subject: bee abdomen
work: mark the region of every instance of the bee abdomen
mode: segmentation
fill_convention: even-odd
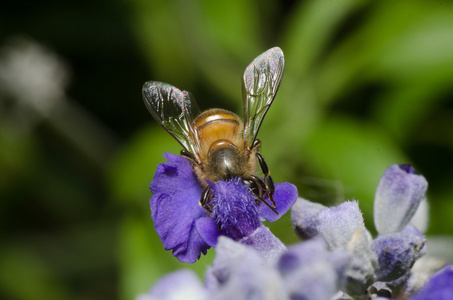
[[[238,116],[231,112],[220,109],[210,109],[199,115],[193,122],[194,129],[200,146],[200,156],[202,160],[206,159],[209,151],[211,151],[211,146],[219,140],[226,140],[237,147],[240,147],[239,151],[242,151],[243,143],[241,135],[243,127],[242,123]]]
[[[202,128],[214,123],[223,122],[235,124],[240,127],[240,121],[239,117],[235,114],[226,110],[220,109],[210,109],[205,111],[198,116],[193,122],[195,128],[201,130]]]

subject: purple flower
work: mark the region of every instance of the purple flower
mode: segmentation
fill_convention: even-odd
[[[408,224],[415,213],[420,203],[425,196],[428,184],[424,177],[415,173],[413,167],[406,165],[395,165],[388,168],[380,180],[376,191],[374,205],[374,220],[377,231],[381,234],[392,232],[399,232]]]
[[[287,247],[274,235],[271,232],[266,226],[260,225],[252,234],[241,239],[239,242],[244,245],[249,246],[255,249],[258,253],[264,260],[267,264],[274,264],[283,252],[287,250]]]
[[[346,201],[336,207],[330,207],[320,212],[318,216],[319,222],[318,226],[319,234],[323,237],[330,249],[335,250],[342,250],[347,248],[348,244],[356,233],[357,228],[365,230],[364,222],[362,214],[356,201]]]
[[[409,272],[415,262],[423,253],[421,251],[424,247],[426,241],[423,236],[405,232],[399,232],[397,233],[389,233],[378,236],[372,243],[372,249],[377,254],[378,258],[379,267],[376,271],[377,280],[382,281],[391,281],[399,278]]]
[[[258,228],[261,223],[259,217],[258,208],[255,202],[256,197],[249,191],[247,186],[243,184],[241,178],[234,178],[228,181],[219,181],[218,183],[211,186],[214,196],[212,200],[212,214],[218,225],[220,234],[230,237],[234,240],[238,240],[253,233]]]
[[[331,207],[320,212],[318,216],[319,220],[318,230],[320,235],[326,242],[329,248],[334,251],[348,251],[351,256],[351,260],[345,272],[346,280],[345,291],[351,295],[359,295],[363,294],[369,284],[373,282],[375,278],[374,271],[376,263],[376,257],[371,248],[371,236],[365,227],[362,214],[356,201],[346,201],[336,207]]]
[[[256,196],[251,192],[248,185],[243,184],[239,178],[219,181],[215,184],[210,182],[213,198],[211,203],[212,209],[212,214],[199,205],[200,200],[203,189],[188,160],[180,156],[168,153],[164,153],[167,163],[163,163],[158,166],[150,187],[153,196],[150,200],[151,214],[157,232],[166,250],[173,250],[173,255],[183,262],[190,263],[194,262],[211,247],[216,246],[218,235],[224,235],[236,240],[240,240],[253,234],[258,228],[262,226],[260,220],[265,219],[269,221],[274,221],[283,215],[297,199],[297,188],[289,183],[276,184],[274,198],[278,215],[274,213],[266,206],[257,200]]]
[[[422,289],[412,297],[411,296],[410,300],[426,300],[431,299],[442,300],[453,299],[453,265],[447,265],[432,276]]]
[[[201,188],[192,170],[190,162],[186,159],[176,155],[168,154],[164,154],[168,161],[168,163],[159,164],[150,187],[153,196],[150,200],[151,214],[157,232],[164,244],[166,250],[173,249],[173,255],[177,257],[181,261],[190,263],[194,262],[200,257],[201,253],[205,254],[209,246],[200,235],[195,225],[195,221],[209,215],[206,211],[198,205],[201,193]]]
[[[287,299],[282,280],[277,270],[258,253],[255,248],[248,247],[225,237],[220,237],[213,264],[206,272],[206,281],[205,285],[209,293],[209,299],[223,300],[224,299],[236,299],[240,300],[257,299],[269,300],[276,299]]]
[[[291,210],[291,221],[293,225],[294,230],[301,240],[309,239],[318,235],[318,229],[319,221],[318,214],[328,208],[320,204],[312,202],[302,198],[298,198],[296,202],[293,206]]]
[[[330,252],[327,247],[326,243],[320,238],[316,238],[311,240],[299,243],[291,247],[283,254],[278,262],[277,267],[283,278],[284,285],[291,299],[331,299],[336,292],[343,287],[345,280],[344,274],[350,260],[350,256],[345,252]]]
[[[356,201],[351,201],[345,202],[336,207],[327,207],[299,198],[292,209],[292,221],[297,233],[304,238],[318,236],[322,237],[331,251],[347,251],[350,255],[351,259],[345,271],[346,282],[345,291],[352,295],[360,295],[364,293],[368,285],[375,279],[374,273],[376,262],[376,256],[371,249],[371,236],[365,227],[361,212]]]

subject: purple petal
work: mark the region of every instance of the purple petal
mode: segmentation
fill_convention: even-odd
[[[206,274],[206,286],[210,293],[209,299],[215,299],[219,300],[228,299],[236,299],[240,300],[253,299],[273,300],[274,299],[287,299],[285,293],[281,279],[277,271],[269,265],[264,262],[263,259],[253,248],[245,246],[228,238],[220,236],[216,250],[216,255],[213,262],[213,266],[209,268]]]
[[[262,225],[256,229],[254,233],[239,240],[239,243],[249,246],[255,249],[261,256],[267,264],[272,265],[274,264],[282,253],[287,250],[287,247],[274,235],[271,232],[267,227]]]
[[[324,240],[319,238],[316,238],[311,240],[298,243],[290,246],[288,250],[282,255],[278,263],[277,267],[283,276],[290,276],[292,272],[296,271],[298,268],[309,265],[317,261],[324,261],[331,252],[328,251],[327,246]]]
[[[319,212],[328,208],[318,203],[311,202],[302,198],[298,198],[291,210],[291,220],[294,229],[297,235],[303,240],[309,239],[318,235],[318,229],[319,221],[318,216]]]
[[[357,228],[365,228],[362,214],[356,201],[343,202],[343,203],[336,207],[331,207],[321,211],[318,215],[319,222],[318,229],[320,234],[326,241],[330,249],[334,250],[339,249],[345,249],[347,245],[350,241]]]
[[[346,247],[351,257],[351,261],[346,270],[346,285],[344,290],[350,295],[355,296],[362,295],[365,291],[367,287],[375,281],[375,275],[374,273],[377,266],[377,258],[375,253],[371,249],[371,235],[365,228],[357,227]]]
[[[290,295],[290,299],[299,299],[322,300],[331,299],[338,290],[337,287],[338,277],[331,265],[326,262],[320,262],[317,264],[310,267],[312,268],[302,268],[297,270],[292,276],[285,278],[285,288]]]
[[[410,224],[411,224],[417,228],[420,232],[425,233],[427,232],[429,221],[429,204],[426,197],[424,197],[420,203],[417,209],[410,222]]]
[[[175,300],[196,299],[205,299],[206,293],[197,275],[192,270],[181,270],[167,275],[161,278],[150,290],[147,294],[139,295],[135,300],[162,300],[171,299]]]
[[[218,239],[218,243],[216,249],[216,254],[211,267],[209,267],[206,273],[206,286],[209,290],[213,290],[226,283],[230,277],[241,264],[243,259],[248,257],[251,260],[259,259],[262,263],[262,260],[256,252],[251,248],[247,247],[224,236],[220,236]]]
[[[296,201],[298,196],[298,191],[296,186],[287,182],[275,184],[275,191],[273,197],[276,204],[275,210],[280,214],[275,214],[271,209],[262,203],[261,202],[258,209],[260,216],[269,222],[273,222],[277,220],[289,210],[293,205]],[[270,202],[267,196],[264,200],[270,203]]]
[[[426,180],[423,176],[415,174],[412,168],[405,165],[393,165],[386,170],[379,183],[376,191],[374,205],[374,220],[377,231],[381,234],[392,232],[399,232],[407,225],[415,213],[420,203],[425,196],[428,184]]]
[[[203,217],[196,220],[196,226],[198,231],[200,235],[207,244],[211,247],[215,247],[217,243],[217,240],[220,234],[219,229],[218,231],[218,226],[214,219],[210,217]]]
[[[419,249],[419,255],[422,256],[426,254],[427,254],[427,247],[426,236],[418,230],[418,228],[412,225],[407,225],[401,232],[401,233],[408,234],[410,234],[418,236],[420,239],[425,241],[421,249]]]
[[[196,220],[207,215],[204,209],[198,205],[201,195],[201,187],[193,171],[190,163],[187,159],[173,154],[165,153],[164,156],[168,162],[159,165],[150,186],[151,191],[153,195],[150,201],[152,216],[156,230],[166,250],[173,250],[173,255],[183,262],[189,263],[193,263],[200,257],[201,253],[205,254],[210,247],[199,234],[195,225]]]
[[[341,253],[337,253],[329,252],[324,241],[320,237],[291,246],[281,257],[278,263],[277,267],[284,279],[285,286],[289,294],[291,299],[331,299],[334,294],[340,289],[343,282],[344,271],[349,262],[349,257],[345,252]]]
[[[421,251],[424,247],[426,240],[418,235],[409,233],[402,232],[400,233],[388,233],[377,237],[372,244],[373,251],[377,254],[378,258],[379,267],[376,271],[377,279],[380,281],[391,281],[399,278],[409,272],[413,264],[421,255]]]
[[[256,202],[256,196],[250,191],[248,186],[243,184],[241,178],[234,178],[230,180],[222,180],[217,182],[213,187],[213,193],[212,206],[213,210],[212,214],[216,220],[217,224],[220,224],[220,233],[229,237],[234,240],[238,240],[253,233],[261,224],[258,213],[258,210]]]
[[[331,252],[329,251],[325,242],[322,238],[315,238],[308,241],[304,241],[291,246],[281,257],[277,265],[277,267],[283,276],[291,276],[291,273],[302,267],[307,267],[318,262],[328,262],[332,264],[333,268],[341,277],[350,260],[349,254],[345,251]]]
[[[412,300],[426,300],[431,299],[442,300],[446,300],[453,299],[453,265],[447,265],[432,276],[422,289],[414,296],[409,299]]]
[[[353,296],[363,294],[368,286],[375,280],[374,267],[376,263],[376,256],[370,247],[371,237],[366,229],[364,225],[362,214],[356,201],[349,201],[343,203],[336,207],[332,207],[323,210],[318,214],[319,222],[318,228],[319,234],[326,242],[329,248],[334,251],[343,250],[347,250],[351,256],[351,261],[345,272],[346,278],[346,285],[344,291]]]

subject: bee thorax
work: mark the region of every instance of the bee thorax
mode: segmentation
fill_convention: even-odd
[[[207,178],[214,181],[235,177],[244,177],[244,168],[245,164],[244,157],[237,148],[232,145],[218,148],[212,151],[208,155],[207,163],[205,171]]]

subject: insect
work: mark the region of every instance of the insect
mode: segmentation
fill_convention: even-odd
[[[168,84],[155,81],[149,81],[144,84],[142,92],[145,105],[156,121],[175,139],[184,147],[180,154],[191,161],[193,169],[204,189],[201,196],[200,205],[212,213],[210,202],[212,198],[211,189],[205,180],[209,180],[214,183],[219,180],[239,177],[246,183],[250,184],[250,188],[257,198],[277,214],[275,201],[273,200],[274,186],[268,167],[259,151],[261,143],[257,138],[257,134],[264,118],[277,93],[284,72],[284,55],[280,48],[274,47],[261,54],[253,60],[245,70],[242,80],[243,110],[243,121],[235,114],[227,110],[215,108],[200,113],[194,98],[186,91],[182,91]],[[255,175],[258,163],[264,175],[263,179]],[[263,199],[266,194],[269,198],[270,204]]]

